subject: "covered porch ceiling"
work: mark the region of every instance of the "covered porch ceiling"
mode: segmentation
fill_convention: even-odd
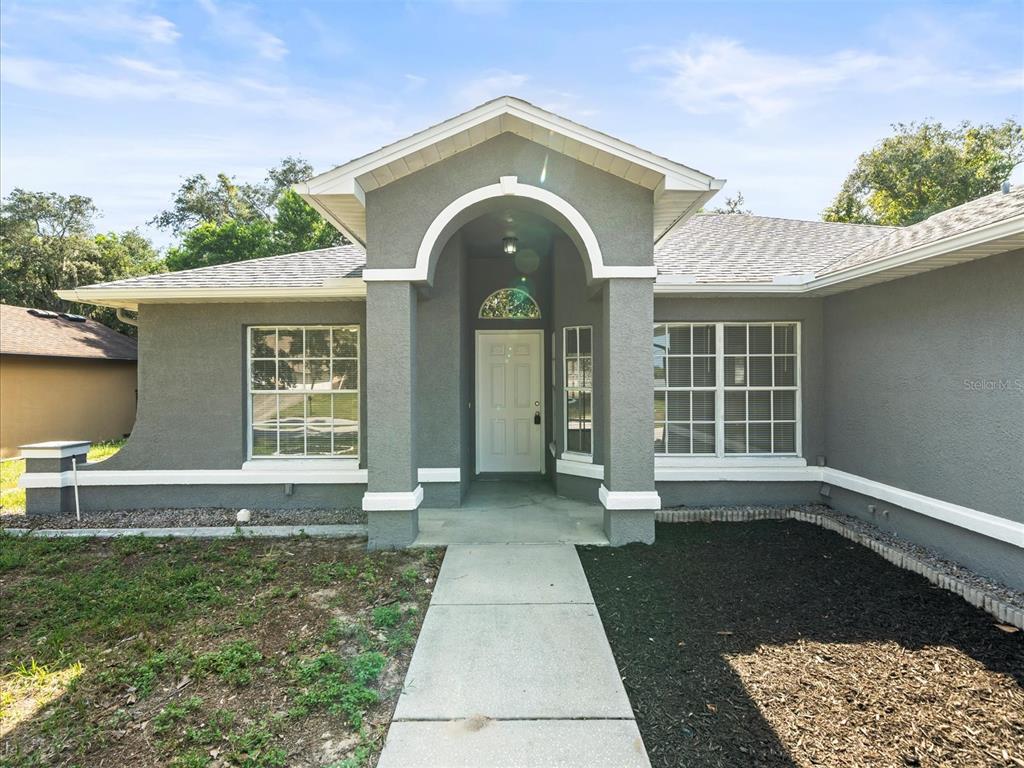
[[[294,186],[296,191],[349,239],[366,247],[365,194],[506,132],[511,133],[651,190],[654,196],[654,219],[652,236],[655,243],[695,212],[724,185],[724,181],[589,128],[510,96],[504,96]]]

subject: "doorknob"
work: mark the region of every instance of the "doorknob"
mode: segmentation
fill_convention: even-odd
[[[541,423],[541,415],[539,410],[535,412],[534,419],[534,424],[536,425],[540,425]]]

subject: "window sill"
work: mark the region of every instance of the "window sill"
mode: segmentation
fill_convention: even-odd
[[[576,452],[565,451],[560,455],[560,460],[588,464],[593,464],[593,459],[592,454],[587,454]]]
[[[278,469],[297,470],[350,470],[359,468],[359,459],[353,458],[316,458],[304,457],[286,458],[274,457],[272,458],[254,458],[245,461],[242,466],[242,471],[262,471]]]
[[[802,456],[768,456],[728,456],[724,457],[714,456],[655,456],[655,468],[730,468],[807,467],[807,462]]]

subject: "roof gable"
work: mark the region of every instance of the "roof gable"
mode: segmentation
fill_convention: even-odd
[[[504,96],[331,170],[295,187],[296,191],[349,238],[366,247],[365,197],[367,193],[507,132],[514,134],[653,191],[655,202],[653,238],[656,242],[724,185],[723,181],[562,117],[510,96]]]

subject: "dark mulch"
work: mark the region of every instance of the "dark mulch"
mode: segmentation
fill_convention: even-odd
[[[654,766],[882,766],[903,765],[1024,766],[1024,633],[1003,632],[989,615],[834,533],[793,521],[658,524],[656,545],[618,548],[580,547],[579,553]]]

